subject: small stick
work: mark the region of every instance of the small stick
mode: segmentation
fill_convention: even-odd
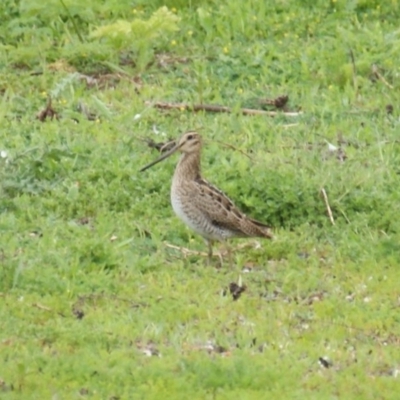
[[[186,257],[190,255],[196,255],[204,257],[207,257],[207,253],[198,251],[191,250],[184,247],[180,247],[169,243],[168,242],[164,242],[164,245],[169,248],[174,249],[179,251]]]
[[[51,311],[51,308],[45,306],[39,303],[33,303],[32,306],[37,308],[41,310],[47,311]]]
[[[209,256],[208,255],[207,253],[199,251],[191,250],[187,248],[174,245],[169,243],[165,241],[166,242],[163,242],[166,247],[176,250],[180,251],[186,258],[186,256],[195,255],[205,257]],[[251,248],[258,249],[260,248],[260,244],[257,240],[253,242],[248,242],[239,244],[238,246],[233,249],[236,250],[234,251],[239,250],[246,248]],[[228,253],[226,249],[222,250],[224,251],[219,251],[217,255],[219,257],[221,257],[227,255]]]
[[[281,125],[282,128],[291,128],[299,125],[299,123],[293,123],[289,124]]]
[[[220,144],[235,151],[237,151],[239,152],[250,159],[250,160],[254,161],[254,159],[248,154],[242,150],[241,150],[233,145],[219,140],[213,140]]]
[[[164,245],[169,248],[180,251],[185,257],[192,255],[194,255],[204,257],[208,257],[208,254],[204,252],[192,250],[189,249],[184,247],[180,247],[169,243],[164,241]],[[228,254],[228,253],[225,248],[225,251],[219,251],[218,254],[214,254],[217,256],[221,259],[221,262],[223,256]]]
[[[377,66],[374,63],[372,66],[372,71],[375,76],[380,80],[388,87],[391,89],[395,88],[386,81],[386,80],[380,73]]]
[[[153,102],[146,101],[145,104],[147,105],[151,105],[156,108],[165,109],[173,109],[188,110],[196,112],[199,111],[215,112],[230,113],[234,111],[232,108],[224,106],[212,105],[204,104],[190,105],[183,103],[175,103]],[[301,115],[303,113],[301,112],[271,111],[269,111],[254,109],[243,108],[239,111],[244,115],[265,115],[273,117],[279,115],[283,115],[292,117]]]
[[[356,91],[358,90],[357,79],[357,72],[355,60],[354,54],[352,48],[351,50],[351,47],[349,51],[352,64],[353,72],[353,85]]]
[[[330,220],[333,226],[335,223],[331,209],[329,203],[328,198],[326,192],[324,188],[322,188],[321,191],[321,193],[323,197],[328,214]]]

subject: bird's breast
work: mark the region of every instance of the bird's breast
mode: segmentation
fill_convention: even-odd
[[[191,198],[173,185],[171,191],[171,203],[175,213],[187,226],[200,235],[207,239],[214,240],[222,240],[230,236],[229,233],[222,230],[211,221],[209,217],[197,207],[195,205]]]

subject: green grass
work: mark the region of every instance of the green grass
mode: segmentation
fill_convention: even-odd
[[[138,1],[134,10],[130,2],[27,1],[8,0],[1,3],[0,117],[0,397],[6,399],[78,398],[109,399],[398,399],[399,359],[400,200],[399,187],[399,3],[368,0],[323,2],[199,1]],[[176,157],[140,174],[139,169],[158,156],[142,139],[162,141],[198,127],[206,142],[202,158],[204,176],[226,192],[244,212],[273,226],[276,238],[255,249],[254,240],[233,241],[234,267],[208,268],[202,256],[185,256],[164,243],[204,252],[207,246],[175,217],[169,202],[169,188]],[[303,110],[298,117],[271,117],[155,110],[145,102],[153,100],[227,105],[236,109],[256,104],[256,99],[276,97],[283,94],[288,94],[290,110]],[[46,107],[48,95],[59,118],[40,122],[35,116]],[[150,27],[151,18],[164,3],[171,9],[160,25]],[[247,290],[234,302],[227,287],[241,279]],[[342,162],[328,150],[328,142],[336,146],[341,135],[346,159]],[[116,32],[116,21],[135,21],[131,33]],[[325,188],[336,225],[331,224],[320,189]],[[106,36],[98,37],[94,32],[105,25]],[[320,365],[319,358],[331,360],[329,369]],[[145,33],[135,31],[137,24],[149,28]]]

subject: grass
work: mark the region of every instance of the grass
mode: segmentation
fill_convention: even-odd
[[[7,0],[0,5],[2,48],[0,58],[2,103],[0,125],[0,321],[0,390],[2,399],[40,398],[173,399],[260,399],[274,397],[284,399],[394,399],[398,398],[399,344],[399,173],[398,115],[399,85],[398,2],[359,1],[300,2],[168,1],[161,28],[152,26],[162,2],[106,2],[52,1],[48,3]],[[169,203],[169,185],[176,159],[164,162],[139,175],[138,170],[157,155],[142,139],[166,140],[189,129],[200,128],[206,142],[203,154],[203,175],[222,189],[248,214],[273,225],[276,238],[255,249],[253,239],[233,242],[234,251],[234,269],[206,267],[203,256],[184,256],[164,243],[205,252],[205,244],[175,217]],[[304,111],[298,117],[271,117],[156,110],[145,103],[150,100],[227,105],[235,109],[255,105],[258,98],[274,98],[283,94],[289,94],[289,109]],[[118,31],[117,20],[131,21],[149,30],[144,33]],[[50,95],[58,118],[36,119]],[[240,281],[247,289],[234,301],[228,285]],[[320,188],[325,188],[336,225],[330,222]],[[342,162],[327,144],[340,147],[346,156]]]

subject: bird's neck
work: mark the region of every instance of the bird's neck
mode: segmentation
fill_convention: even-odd
[[[201,167],[200,152],[198,153],[186,153],[182,154],[175,171],[175,176],[177,177],[179,176],[182,180],[182,176],[186,180],[195,180],[201,177]]]

